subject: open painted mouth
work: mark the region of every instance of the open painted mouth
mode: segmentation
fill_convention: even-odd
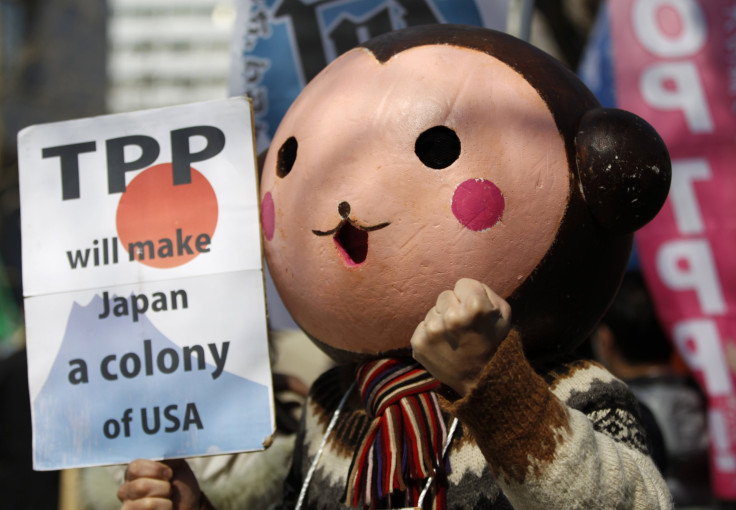
[[[323,236],[332,235],[335,243],[339,251],[348,265],[353,266],[357,266],[363,263],[366,259],[368,252],[368,242],[369,232],[381,229],[389,225],[388,222],[372,226],[361,226],[348,219],[343,219],[335,228],[328,231],[323,231],[313,230],[314,235]]]
[[[357,228],[348,222],[346,222],[339,228],[334,237],[334,241],[348,263],[352,265],[358,265],[365,261],[368,251],[368,232]]]

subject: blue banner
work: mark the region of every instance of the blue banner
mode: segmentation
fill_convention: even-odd
[[[230,87],[231,95],[248,94],[253,100],[258,151],[264,150],[284,114],[306,83],[331,61],[339,55],[370,38],[389,31],[422,24],[448,23],[486,26],[501,30],[505,30],[508,7],[508,0],[307,0],[241,0],[238,6],[238,19],[234,32]]]

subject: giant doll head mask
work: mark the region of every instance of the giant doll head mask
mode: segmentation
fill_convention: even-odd
[[[670,165],[666,148],[654,130],[640,118],[623,111],[602,109],[593,96],[567,68],[542,52],[507,35],[480,28],[440,25],[407,29],[375,38],[341,56],[310,82],[290,108],[276,132],[264,164],[261,183],[262,215],[266,257],[277,289],[296,322],[332,356],[377,354],[408,348],[413,331],[441,293],[463,276],[480,280],[511,303],[513,325],[521,332],[528,357],[540,360],[569,350],[582,340],[604,312],[616,290],[629,255],[633,231],[649,221],[661,207],[669,189]]]

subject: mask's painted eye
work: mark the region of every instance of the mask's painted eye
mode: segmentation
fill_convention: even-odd
[[[459,157],[461,148],[459,139],[455,131],[445,126],[436,126],[427,130],[420,134],[415,143],[415,152],[418,158],[427,166],[434,169],[442,169],[448,167]]]
[[[287,139],[280,148],[277,155],[276,172],[278,177],[283,178],[289,174],[295,162],[297,155],[298,142],[295,137],[292,136]]]

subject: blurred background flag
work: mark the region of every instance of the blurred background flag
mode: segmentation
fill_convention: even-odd
[[[320,0],[313,1],[294,0],[238,0],[236,21],[233,32],[230,79],[230,95],[246,94],[253,98],[259,151],[266,148],[284,113],[306,83],[334,58],[367,39],[389,31],[416,25],[439,23],[452,23],[485,26],[500,30],[506,29],[510,0]]]
[[[606,106],[617,106],[641,115],[656,128],[668,146],[674,167],[670,196],[660,215],[636,235],[638,258],[664,328],[708,398],[712,488],[720,499],[736,500],[736,276],[736,209],[736,175],[731,168],[736,152],[736,2],[725,0],[616,0],[602,9],[579,72]]]

